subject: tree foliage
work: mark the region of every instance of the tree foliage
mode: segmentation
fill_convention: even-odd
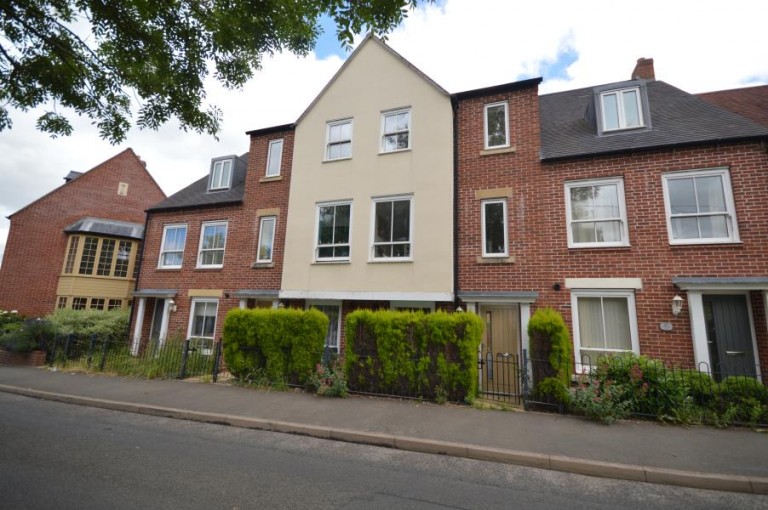
[[[355,34],[368,30],[381,37],[397,26],[418,0],[4,0],[0,5],[0,131],[12,127],[10,109],[25,110],[41,106],[48,108],[37,120],[37,128],[55,137],[72,133],[72,124],[62,111],[88,116],[98,128],[102,137],[115,144],[124,140],[131,125],[133,98],[138,102],[136,123],[139,127],[156,129],[173,117],[178,119],[182,129],[215,135],[220,131],[221,110],[205,102],[204,81],[210,73],[227,88],[241,88],[260,67],[263,57],[286,49],[303,56],[312,50],[320,32],[319,17],[328,16],[336,23],[338,39],[348,50]]]

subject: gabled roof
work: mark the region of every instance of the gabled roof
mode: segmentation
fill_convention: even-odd
[[[243,203],[248,153],[241,156],[234,156],[236,162],[234,166],[230,188],[218,191],[208,191],[210,173],[162,201],[147,209],[147,212],[154,212],[197,207],[209,207]]]
[[[768,85],[757,86],[710,92],[697,94],[698,97],[721,108],[726,109],[743,116],[768,128]]]
[[[124,156],[128,156],[134,158],[163,196],[165,196],[165,194],[157,183],[153,176],[146,170],[146,165],[130,147],[98,164],[85,172],[70,171],[65,178],[65,183],[47,193],[6,217],[9,219],[41,201],[57,193],[61,190],[69,186],[78,186],[83,185],[83,178],[88,182],[88,177],[106,167],[107,163]]]
[[[366,45],[371,44],[377,44],[432,86],[441,94],[449,97],[449,93],[401,55],[387,45],[381,40],[369,32],[358,47],[351,54],[340,68],[328,82],[321,91],[302,113],[294,124],[298,124],[324,95],[327,91],[357,56]]]
[[[591,87],[540,96],[541,140],[541,159],[546,160],[597,155],[676,146],[753,139],[768,138],[768,129],[732,112],[717,107],[695,96],[661,81],[646,81],[645,85],[650,116],[650,128],[617,132],[599,136],[595,125],[586,120],[588,107],[595,99],[595,89],[605,90],[608,86]]]
[[[139,224],[113,220],[89,217],[85,217],[70,225],[63,230],[68,233],[88,233],[102,235],[111,237],[126,238],[141,240],[143,236],[144,229],[143,225]]]

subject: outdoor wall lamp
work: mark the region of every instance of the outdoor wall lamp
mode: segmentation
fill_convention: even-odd
[[[677,316],[681,313],[683,305],[683,298],[676,294],[672,300],[672,311],[673,315]]]
[[[169,303],[169,310],[172,312],[176,312],[177,308],[175,301],[172,299],[170,299],[168,305]]]
[[[461,306],[459,306],[454,310],[457,312],[463,312],[463,310]]]

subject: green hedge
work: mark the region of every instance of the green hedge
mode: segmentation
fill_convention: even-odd
[[[528,328],[528,333],[530,340],[530,357],[532,361],[534,398],[552,401],[562,404],[568,404],[570,397],[568,390],[570,385],[571,363],[571,343],[568,330],[560,313],[550,307],[537,309],[529,321]]]
[[[276,382],[280,381],[296,384],[303,384],[321,360],[329,321],[326,315],[315,309],[305,311],[296,309],[262,309],[246,310],[234,309],[227,314],[223,327],[223,354],[228,369],[235,376],[242,379],[262,371],[270,381]]]
[[[359,310],[348,314],[346,321],[346,336],[345,367],[350,389],[385,394],[420,397],[441,400],[463,401],[475,398],[477,394],[477,350],[483,334],[483,323],[476,315],[468,313],[433,313]]]
[[[107,341],[125,341],[127,337],[129,314],[128,309],[122,309],[106,311],[93,309],[85,310],[60,309],[46,317],[56,334],[64,336],[72,334],[78,337],[89,337],[94,334],[101,339]]]

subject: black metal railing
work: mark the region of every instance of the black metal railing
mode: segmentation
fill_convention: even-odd
[[[86,337],[71,335],[56,336],[47,362],[54,367],[70,370],[80,370],[88,372],[103,372],[147,378],[182,378],[210,376],[212,381],[217,381],[221,363],[221,342],[214,342],[210,349],[202,349],[193,341],[187,340],[179,341],[151,342],[136,351],[132,350],[131,341],[107,339],[93,335]]]

